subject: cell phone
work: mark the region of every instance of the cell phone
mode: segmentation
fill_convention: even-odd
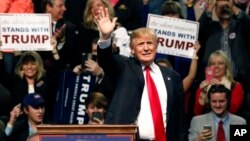
[[[82,60],[81,66],[82,70],[86,69],[86,66],[84,65],[86,60],[91,59],[92,59],[92,53],[82,53],[82,55],[81,62]]]
[[[206,75],[206,79],[209,83],[214,77],[214,73],[215,69],[212,65],[211,67],[206,67],[205,73]]]
[[[92,60],[97,61],[97,55],[92,55]]]
[[[99,122],[95,119],[102,120],[103,118],[102,113],[100,112],[93,112],[92,115],[92,121],[94,121]]]
[[[211,125],[204,125],[203,128],[205,130],[210,130],[210,132],[212,128]]]

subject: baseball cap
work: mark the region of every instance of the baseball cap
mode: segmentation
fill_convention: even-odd
[[[46,105],[45,104],[45,102],[41,95],[36,93],[30,93],[32,94],[27,94],[24,98],[22,102],[22,107],[27,107],[29,105],[36,108],[37,107]]]

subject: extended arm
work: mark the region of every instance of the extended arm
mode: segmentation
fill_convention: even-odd
[[[194,57],[192,59],[190,66],[188,75],[183,79],[183,87],[185,93],[188,89],[189,89],[192,84],[196,74],[197,70],[198,62],[198,58],[197,54],[200,48],[200,44],[197,42],[194,46],[195,50]]]

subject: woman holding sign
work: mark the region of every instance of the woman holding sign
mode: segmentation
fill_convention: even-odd
[[[224,53],[220,50],[216,51],[210,55],[208,63],[208,67],[206,69],[206,80],[202,81],[199,88],[197,90],[196,94],[196,98],[194,108],[194,114],[197,115],[204,114],[202,113],[207,112],[207,108],[206,106],[208,102],[207,97],[207,93],[211,86],[212,85],[218,84],[222,84],[231,91],[230,99],[231,99],[229,110],[229,112],[233,113],[237,113],[239,110],[243,102],[244,96],[242,85],[234,80],[233,77],[231,69],[231,65],[228,58],[225,53]]]

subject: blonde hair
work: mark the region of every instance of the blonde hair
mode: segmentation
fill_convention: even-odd
[[[22,69],[22,67],[27,60],[27,56],[28,57],[32,58],[29,60],[33,61],[34,59],[35,64],[37,67],[37,73],[35,77],[36,80],[38,80],[42,78],[45,74],[46,71],[45,70],[43,64],[43,62],[40,56],[37,52],[33,51],[26,51],[28,52],[24,52],[17,63],[15,69],[15,73],[21,78],[25,77],[24,76]]]
[[[233,78],[232,70],[230,62],[226,54],[221,50],[217,50],[211,54],[208,61],[208,66],[211,66],[212,59],[216,56],[222,57],[223,60],[225,64],[226,68],[226,73],[225,75],[228,80],[232,82],[236,82],[235,81]]]
[[[91,11],[92,5],[95,0],[88,0],[86,6],[85,10],[83,15],[84,15],[83,19],[84,23],[85,26],[91,29],[98,30],[97,26],[94,20],[94,18],[91,13]],[[109,2],[108,0],[101,0],[104,5],[105,8],[108,8],[109,15],[111,19],[113,19],[115,15],[114,13],[115,13],[113,8]]]
[[[141,37],[145,37],[146,36],[151,37],[155,42],[157,48],[158,44],[158,38],[156,34],[153,29],[142,27],[144,28],[139,28],[133,31],[130,36],[130,47],[132,50],[132,47],[134,39]]]

